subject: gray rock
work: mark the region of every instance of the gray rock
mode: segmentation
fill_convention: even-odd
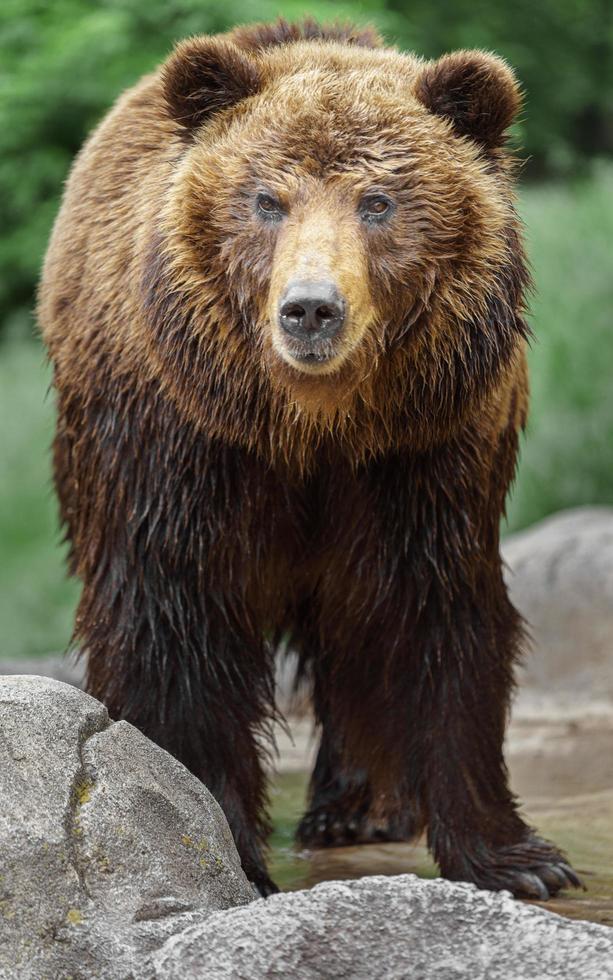
[[[202,921],[212,912],[248,902],[253,898],[224,816],[206,788],[179,763],[125,722],[111,723],[103,706],[83,692],[57,681],[33,676],[0,677],[0,976],[31,978],[119,978],[136,976],[144,956],[187,925]]]
[[[512,536],[503,543],[503,554],[509,567],[508,578],[512,599],[529,624],[533,647],[518,677],[524,704],[533,701],[539,711],[543,701],[551,701],[572,711],[573,705],[598,702],[609,707],[613,701],[613,508],[597,507],[575,509],[560,513],[521,533]]]
[[[508,893],[482,892],[472,886],[441,881],[424,881],[410,874],[396,877],[368,877],[356,881],[324,883],[308,891],[277,895],[228,912],[221,912],[173,937],[151,957],[147,980],[263,980],[459,980],[606,980],[613,977],[613,931],[602,926],[564,919],[554,914],[513,900]]]

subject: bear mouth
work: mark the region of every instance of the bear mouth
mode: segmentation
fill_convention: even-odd
[[[327,362],[336,356],[334,353],[316,350],[299,352],[290,351],[288,352],[293,359],[306,364],[314,364]]]
[[[330,368],[335,367],[338,360],[338,352],[332,345],[324,344],[315,346],[297,345],[283,345],[282,349],[277,351],[285,361],[297,370],[310,374],[325,374]]]
[[[321,340],[317,342],[305,342],[283,343],[277,346],[277,351],[285,361],[299,370],[315,373],[324,371],[329,368],[337,361],[339,353],[335,345],[329,340]]]

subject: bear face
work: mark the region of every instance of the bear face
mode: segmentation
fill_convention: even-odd
[[[407,391],[407,373],[424,380],[421,389],[431,394],[431,414],[451,406],[455,417],[474,392],[494,385],[525,329],[515,318],[526,278],[510,190],[510,161],[502,149],[504,132],[519,107],[518,86],[501,59],[478,52],[464,52],[428,64],[388,49],[367,50],[333,42],[261,46],[219,37],[183,42],[163,70],[165,99],[182,139],[181,156],[161,220],[166,260],[163,279],[177,296],[201,347],[221,349],[224,366],[235,357],[264,379],[274,398],[328,421],[350,413],[358,401],[374,403],[373,386],[393,380]],[[493,324],[492,306],[511,314]]]

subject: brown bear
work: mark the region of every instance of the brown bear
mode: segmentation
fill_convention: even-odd
[[[72,170],[45,263],[39,302],[40,324],[53,361],[59,412],[53,463],[73,571],[83,582],[74,639],[88,654],[88,690],[176,756],[207,784],[226,812],[246,873],[263,895],[275,889],[263,861],[269,825],[262,759],[274,714],[274,657],[280,638],[289,636],[311,685],[322,740],[298,840],[309,847],[414,837],[427,827],[429,845],[445,877],[543,899],[579,881],[560,852],[525,825],[508,785],[502,748],[513,671],[522,640],[522,622],[507,597],[499,553],[499,526],[527,408],[524,299],[528,277],[513,200],[514,167],[504,136],[521,103],[517,82],[504,61],[485,52],[463,51],[430,63],[382,45],[372,29],[279,22],[182,42],[163,66],[122,97],[85,145]]]

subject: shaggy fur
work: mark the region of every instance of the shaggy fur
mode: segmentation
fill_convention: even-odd
[[[373,31],[280,22],[182,42],[161,69],[122,97],[85,146],[73,168],[46,260],[39,303],[40,323],[54,363],[59,422],[54,449],[56,483],[71,549],[71,569],[83,582],[74,638],[88,653],[88,688],[117,717],[125,717],[174,754],[207,783],[225,810],[247,873],[264,894],[273,889],[263,861],[267,822],[261,744],[273,716],[274,645],[288,632],[310,679],[322,741],[299,839],[308,846],[411,837],[427,826],[429,843],[444,876],[543,898],[577,879],[554,846],[537,838],[520,817],[508,785],[501,744],[522,627],[503,586],[498,528],[526,410],[524,293],[528,280],[512,195],[513,163],[503,144],[520,99],[514,76],[498,57],[462,51],[431,64],[382,46]],[[276,318],[284,288],[296,278],[333,280],[347,303],[346,325],[316,363],[302,363]],[[393,205],[384,221],[363,209],[375,193]],[[275,200],[273,218],[257,210],[262,192]]]

